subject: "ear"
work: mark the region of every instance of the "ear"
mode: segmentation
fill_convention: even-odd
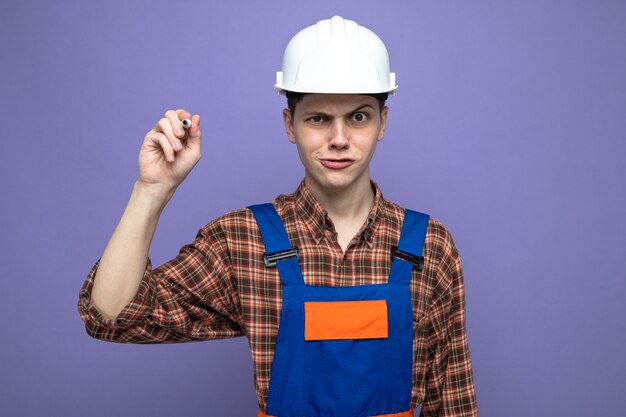
[[[388,108],[389,107],[385,106],[380,113],[381,121],[378,137],[378,141],[381,141],[384,137],[387,119],[388,113]]]
[[[294,129],[293,119],[291,111],[288,109],[283,109],[283,119],[287,135],[290,142],[295,144],[296,142],[296,138],[295,134]]]

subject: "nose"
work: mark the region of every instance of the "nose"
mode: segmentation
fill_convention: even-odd
[[[329,149],[345,149],[349,147],[349,133],[348,128],[343,121],[339,120],[334,120],[331,126],[329,134]]]

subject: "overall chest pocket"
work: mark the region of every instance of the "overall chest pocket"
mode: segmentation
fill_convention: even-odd
[[[342,301],[320,302],[304,302],[305,318],[305,341],[322,340],[371,339],[388,337],[388,328],[387,305],[385,300],[368,300],[364,301]]]
[[[306,407],[311,415],[338,416],[363,415],[366,410],[377,409],[380,404],[383,378],[384,346],[388,336],[388,314],[386,300],[360,301],[305,302],[305,332],[304,395]]]

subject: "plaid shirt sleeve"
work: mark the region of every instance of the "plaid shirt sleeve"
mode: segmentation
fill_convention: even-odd
[[[127,343],[165,343],[196,341],[242,336],[241,311],[237,298],[236,284],[233,276],[228,249],[218,221],[213,221],[199,231],[193,243],[183,246],[177,257],[153,270],[149,260],[136,296],[121,312],[115,320],[105,320],[89,300],[99,261],[92,268],[80,292],[78,308],[88,334],[95,338],[109,341]]]
[[[461,417],[478,416],[472,369],[469,352],[468,341],[465,324],[465,296],[462,267],[459,254],[450,234],[446,230],[441,248],[442,255],[437,268],[437,285],[434,292],[435,298],[430,312],[429,341],[429,363],[426,388],[426,395],[422,406],[421,417]]]

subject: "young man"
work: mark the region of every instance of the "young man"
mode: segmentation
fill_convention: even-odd
[[[200,157],[200,117],[184,110],[168,111],[145,137],[139,159],[139,174],[126,209],[104,253],[87,278],[80,295],[79,310],[90,335],[104,340],[132,343],[158,343],[195,341],[247,335],[251,344],[260,416],[291,417],[325,417],[411,416],[420,402],[424,416],[476,416],[477,412],[465,326],[464,291],[460,257],[445,226],[423,214],[404,209],[383,198],[379,188],[370,178],[369,166],[378,142],[384,137],[388,111],[384,100],[397,89],[384,44],[373,32],[339,16],[301,30],[288,44],[275,88],[289,98],[283,117],[288,139],[295,144],[306,173],[295,193],[279,196],[271,203],[228,213],[203,227],[192,244],[184,246],[177,257],[153,270],[147,255],[160,213]],[[180,121],[192,117],[192,127],[185,132]]]

